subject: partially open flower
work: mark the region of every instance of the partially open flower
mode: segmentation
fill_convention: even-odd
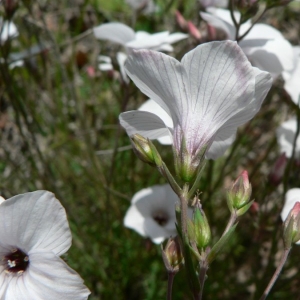
[[[66,264],[59,256],[65,253],[71,245],[71,234],[64,209],[52,193],[45,191],[37,191],[35,192],[18,195],[1,202],[0,207],[0,257],[2,258],[0,262],[0,299],[7,300],[20,299],[40,299],[47,300],[60,299],[81,300],[86,299],[90,293],[88,289],[84,286],[83,282],[79,275]]]
[[[149,237],[154,243],[158,244],[162,242],[167,238],[177,235],[175,224],[176,220],[175,209],[175,205],[178,200],[178,196],[174,192],[169,185],[156,185],[151,187],[141,190],[134,195],[132,199],[130,208],[128,210],[124,219],[124,225],[136,231],[141,235],[145,237]]]
[[[162,107],[172,120],[172,127],[164,122],[158,115],[144,111],[133,111],[122,113],[120,117],[120,123],[126,130],[129,136],[138,133],[150,139],[155,139],[165,136],[167,132],[172,140],[176,160],[180,161],[182,157],[189,158],[179,163],[185,164],[188,160],[192,168],[197,169],[203,154],[206,150],[206,157],[215,159],[223,154],[235,138],[237,127],[247,122],[256,114],[271,85],[272,80],[269,74],[251,66],[248,60],[237,44],[231,41],[204,43],[186,54],[180,62],[173,58],[158,52],[147,50],[134,51],[125,64],[125,68],[129,76],[140,89],[144,93]]]

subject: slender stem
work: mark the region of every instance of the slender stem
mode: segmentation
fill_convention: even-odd
[[[266,7],[260,16],[254,21],[250,27],[245,33],[240,36],[238,36],[238,32],[236,36],[236,41],[238,42],[242,40],[252,29],[255,25],[264,15],[268,9],[268,7]]]
[[[278,266],[269,283],[262,295],[260,299],[261,300],[265,300],[268,295],[274,284],[279,276],[286,261],[288,256],[291,249],[291,247],[287,249],[285,249],[285,250]]]
[[[174,278],[176,274],[177,273],[172,272],[168,272],[168,285],[167,296],[167,300],[172,300],[172,290],[173,286]]]
[[[206,277],[206,273],[208,269],[208,266],[206,261],[202,261],[200,264],[200,270],[199,279],[200,287],[199,300],[203,299],[202,298],[204,286],[205,281]]]
[[[235,211],[233,213],[232,211],[230,218],[226,227],[222,235],[222,237],[227,233],[234,224],[237,218],[237,215]]]

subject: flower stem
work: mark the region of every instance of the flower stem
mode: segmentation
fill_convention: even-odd
[[[186,243],[187,237],[187,207],[188,197],[187,199],[188,191],[189,187],[188,184],[185,184],[182,191],[180,195],[180,199],[181,217],[181,227],[183,239],[183,242]]]
[[[174,278],[176,274],[175,272],[168,272],[168,285],[167,296],[167,300],[172,300],[172,290],[173,286]]]
[[[204,286],[205,281],[206,277],[206,273],[208,269],[208,265],[206,260],[205,260],[200,263],[200,270],[199,279],[200,287],[199,300],[203,299],[202,298]]]
[[[234,224],[237,218],[237,215],[235,211],[234,210],[231,214],[230,218],[226,227],[222,235],[222,237],[227,233]]]
[[[287,249],[285,249],[285,250],[278,266],[269,283],[262,295],[260,299],[261,300],[265,300],[268,295],[274,284],[279,276],[286,261],[288,256],[291,249],[291,247]]]

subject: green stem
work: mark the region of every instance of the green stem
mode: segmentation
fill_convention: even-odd
[[[278,266],[269,283],[260,299],[261,300],[262,300],[266,299],[269,293],[280,274],[284,265],[286,261],[288,256],[291,249],[291,247],[287,249],[285,249],[285,250]]]
[[[199,279],[200,287],[199,300],[203,299],[202,298],[204,287],[204,285],[206,277],[206,273],[208,269],[208,265],[206,260],[205,260],[200,263],[200,270]]]
[[[234,210],[231,214],[230,218],[226,227],[221,237],[223,237],[230,229],[234,224],[237,218],[237,215],[235,211]]]

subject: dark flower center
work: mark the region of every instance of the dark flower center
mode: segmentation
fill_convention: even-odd
[[[166,212],[162,211],[158,211],[153,214],[153,219],[161,226],[163,226],[168,222],[169,218],[168,214]]]
[[[22,251],[19,249],[15,248],[10,251],[12,252],[4,256],[3,260],[6,266],[6,271],[10,273],[17,273],[19,274],[24,272],[27,268],[29,264],[29,258],[27,254],[26,254]]]

